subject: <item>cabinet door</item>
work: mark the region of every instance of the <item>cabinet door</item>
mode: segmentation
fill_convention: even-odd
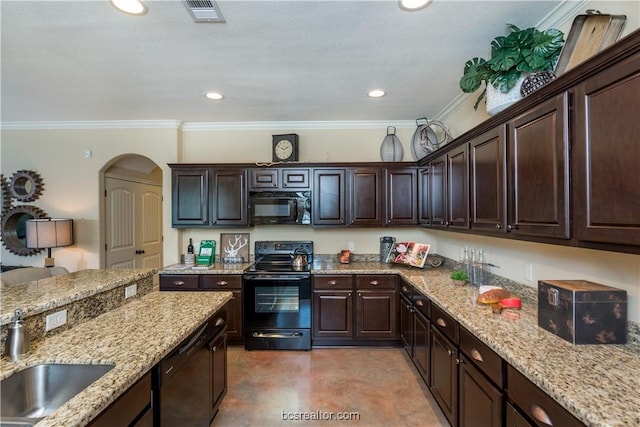
[[[251,190],[264,190],[277,189],[279,186],[279,169],[269,169],[259,168],[257,169],[249,169],[249,185]]]
[[[468,179],[468,164],[467,145],[463,144],[447,153],[447,217],[447,225],[451,228],[469,228],[469,202]]]
[[[349,185],[350,189],[348,198],[349,202],[349,225],[358,225],[379,226],[383,224],[382,215],[383,215],[382,188],[382,172],[380,168],[358,168],[349,170]]]
[[[183,168],[185,169],[172,169],[172,227],[198,226],[209,225],[209,183],[210,171],[207,169]]]
[[[569,207],[568,118],[568,96],[566,92],[536,106],[526,113],[509,122],[510,135],[508,149],[509,169],[508,182],[509,192],[507,229],[515,235],[542,236],[569,239]]]
[[[432,325],[431,332],[431,376],[430,389],[435,399],[438,403],[444,414],[452,426],[457,426],[458,382],[458,371],[456,362],[457,358],[457,350],[454,344],[452,343]]]
[[[364,290],[357,290],[356,313],[356,337],[362,339],[397,339],[399,334],[397,326],[398,308],[397,291],[381,290],[382,291]]]
[[[446,154],[433,160],[430,164],[430,194],[431,204],[430,208],[431,212],[431,224],[435,227],[446,227],[447,215],[446,211],[447,201],[447,158]]]
[[[404,168],[400,169],[386,169],[386,191],[386,225],[417,225],[417,204],[418,200],[417,183],[417,170],[414,168]]]
[[[399,312],[400,332],[400,339],[410,358],[413,357],[413,337],[414,333],[413,316],[413,306],[410,300],[402,294],[400,300]]]
[[[219,169],[213,171],[211,209],[213,213],[212,224],[218,226],[239,226],[248,225],[247,204],[246,170],[242,169]]]
[[[310,185],[309,174],[309,169],[294,169],[284,168],[281,170],[282,174],[282,185],[283,189],[309,189]]]
[[[574,165],[576,192],[576,233],[578,240],[621,244],[640,245],[640,174],[638,170],[640,163],[640,121],[637,114],[640,109],[640,56],[636,55],[589,79],[576,87],[576,133]]]
[[[502,412],[504,397],[503,393],[498,389],[476,368],[464,356],[460,356],[459,369],[459,427],[501,427],[503,419]]]
[[[430,226],[432,221],[431,218],[431,192],[430,167],[422,168],[418,171],[418,224],[421,225]]]
[[[430,386],[430,322],[425,316],[418,311],[414,311],[414,327],[413,336],[414,340],[413,349],[413,361],[415,366],[427,385]]]
[[[314,290],[313,295],[313,338],[353,339],[353,290]]]
[[[211,395],[210,420],[214,417],[217,412],[221,402],[227,391],[227,351],[226,334],[222,333],[211,342],[209,344],[211,367],[210,374],[211,378],[210,397]]]
[[[227,308],[227,338],[234,340],[241,340],[243,337],[242,308],[242,290],[232,290],[233,295],[231,300],[227,302],[226,306]]]
[[[469,144],[471,210],[471,229],[491,231],[502,233],[506,232],[506,215],[507,211],[506,198],[506,177],[505,173],[506,163],[506,127],[502,125],[482,135],[471,140]]]
[[[313,225],[345,225],[345,169],[314,169],[314,188],[312,196],[313,200],[312,209],[312,221]]]
[[[113,403],[89,424],[90,427],[102,427],[123,426],[132,425],[135,420],[141,416],[148,422],[150,417],[153,421],[153,412],[151,408],[152,379],[150,373],[147,373],[126,391]]]

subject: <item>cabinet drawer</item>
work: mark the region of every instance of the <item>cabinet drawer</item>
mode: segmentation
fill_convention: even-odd
[[[449,338],[455,343],[458,344],[459,340],[459,328],[457,323],[451,316],[444,312],[441,308],[434,304],[432,304],[430,309],[431,317],[432,324],[436,326],[440,330]]]
[[[500,388],[504,387],[504,366],[502,358],[468,331],[461,327],[459,328],[460,340],[459,344],[461,349],[475,365],[495,383]]]
[[[414,291],[413,286],[401,279],[400,284],[400,290],[402,294],[406,296],[409,300],[412,300]]]
[[[345,289],[349,290],[353,289],[353,275],[315,275],[313,278],[314,289],[325,289],[329,290],[334,289]]]
[[[428,298],[416,291],[415,290],[413,297],[413,304],[416,309],[424,316],[428,319],[430,318],[430,308],[431,304]]]
[[[225,290],[226,289],[241,289],[242,285],[242,280],[240,275],[201,275],[200,279],[202,284],[202,288],[210,290],[213,289]]]
[[[90,427],[109,427],[117,425],[129,425],[142,413],[151,408],[151,396],[152,384],[151,373],[147,373],[126,391],[112,404],[90,423]]]
[[[159,280],[159,284],[160,290],[194,290],[198,289],[199,281],[199,275],[188,275],[160,275]]]
[[[579,427],[584,425],[557,402],[545,393],[512,366],[508,365],[507,370],[507,395],[519,408],[539,426],[545,426],[550,425],[568,427]]]
[[[356,275],[356,289],[395,289],[396,285],[397,275]]]

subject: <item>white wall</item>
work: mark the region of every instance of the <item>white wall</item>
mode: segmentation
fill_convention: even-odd
[[[177,125],[167,128],[123,129],[91,129],[59,130],[54,129],[32,130],[2,130],[0,144],[2,173],[9,179],[14,172],[24,169],[37,171],[44,180],[44,190],[42,196],[34,202],[13,204],[28,204],[40,207],[51,217],[66,217],[74,219],[75,243],[72,247],[52,249],[56,264],[72,271],[89,268],[99,268],[100,244],[99,210],[100,196],[99,171],[114,158],[124,154],[140,154],[156,162],[163,170],[164,200],[170,200],[170,171],[166,164],[177,160]],[[30,257],[22,257],[11,253],[2,245],[1,260],[3,264],[43,266],[46,251]],[[165,203],[163,208],[165,236],[165,243],[171,246],[177,245],[174,234],[167,232],[170,228],[170,203]],[[92,150],[92,157],[88,160],[84,155],[86,150]]]

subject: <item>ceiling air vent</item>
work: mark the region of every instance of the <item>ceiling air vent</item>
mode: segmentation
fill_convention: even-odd
[[[219,7],[216,2],[208,0],[184,0],[184,4],[195,22],[226,22]]]

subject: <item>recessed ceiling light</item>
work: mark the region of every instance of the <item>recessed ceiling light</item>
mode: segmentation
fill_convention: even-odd
[[[386,92],[383,90],[379,89],[375,89],[370,91],[366,94],[370,97],[374,98],[378,98],[382,97],[386,95]]]
[[[148,10],[142,1],[138,0],[111,0],[112,5],[121,11],[128,14],[137,15],[142,15],[146,14]]]
[[[404,10],[411,11],[419,10],[420,9],[424,8],[429,5],[432,1],[433,0],[399,0],[399,7]]]
[[[217,92],[207,92],[203,95],[207,98],[213,100],[219,100],[223,99],[223,95]]]

